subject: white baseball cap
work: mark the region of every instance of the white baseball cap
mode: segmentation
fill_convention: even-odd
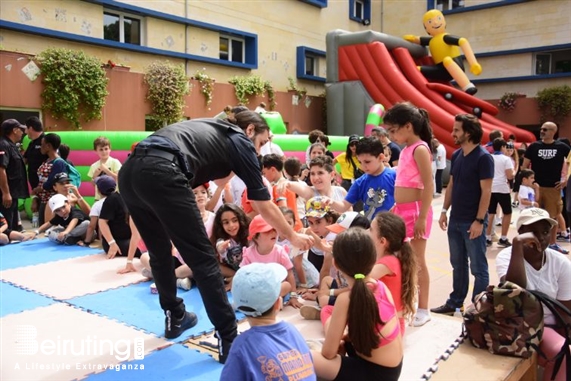
[[[336,234],[340,234],[342,232],[350,228],[352,223],[359,214],[358,212],[350,211],[351,212],[346,212],[341,215],[337,220],[335,224],[329,225],[325,227],[330,231]]]
[[[49,199],[48,204],[52,212],[53,212],[59,208],[63,207],[68,200],[67,197],[61,194],[56,194]]]
[[[516,227],[519,232],[520,227],[524,225],[529,225],[535,223],[539,221],[544,220],[548,221],[552,227],[557,225],[557,221],[549,217],[549,213],[545,210],[540,208],[528,208],[521,211],[519,218],[517,220]]]
[[[287,271],[282,265],[275,263],[251,263],[239,269],[234,276],[232,282],[232,292],[234,308],[248,316],[254,317],[258,317],[270,309],[280,296],[281,285],[287,276]]]

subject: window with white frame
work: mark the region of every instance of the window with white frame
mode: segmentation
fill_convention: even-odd
[[[219,54],[219,59],[223,60],[235,62],[244,63],[245,53],[245,44],[244,40],[239,38],[227,36],[220,36],[219,43],[220,43]]]
[[[104,39],[109,40],[137,45],[142,45],[143,18],[138,17],[120,12],[104,10]]]
[[[370,25],[371,19],[371,4],[372,0],[349,0],[349,18],[354,21],[361,23],[366,26]]]
[[[361,0],[355,0],[353,6],[353,17],[360,19],[365,19],[365,5],[363,1]]]
[[[559,49],[561,50],[544,51],[535,53],[534,58],[534,75],[542,75],[562,73],[571,73],[571,49]]]
[[[450,10],[464,7],[464,0],[436,0],[435,4],[435,8],[442,11]]]
[[[318,61],[317,57],[309,54],[305,56],[305,64],[304,68],[305,70],[305,74],[311,76],[318,76],[319,71],[318,70]]]

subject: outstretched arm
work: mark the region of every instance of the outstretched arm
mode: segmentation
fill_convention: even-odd
[[[467,39],[465,38],[459,38],[459,45],[463,52],[470,66],[470,71],[475,75],[480,75],[482,71],[482,67],[477,61],[473,51]]]

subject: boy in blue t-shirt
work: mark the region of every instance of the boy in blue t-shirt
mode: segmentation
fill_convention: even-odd
[[[237,337],[234,341],[222,372],[220,380],[239,380],[264,381],[269,379],[316,380],[312,357],[309,348],[301,335],[294,326],[284,321],[276,322],[276,316],[282,305],[280,294],[282,283],[287,278],[287,272],[283,266],[275,263],[252,263],[239,269],[233,278],[232,292],[234,308],[246,315],[251,328]]]
[[[356,149],[356,155],[361,164],[361,169],[365,174],[354,181],[343,201],[337,201],[329,200],[330,207],[336,211],[342,213],[346,211],[356,203],[361,200],[364,205],[364,214],[371,221],[377,213],[384,211],[389,211],[394,205],[394,192],[396,175],[396,171],[391,168],[385,167],[384,162],[385,157],[382,143],[377,139],[373,137],[366,137],[359,140]]]

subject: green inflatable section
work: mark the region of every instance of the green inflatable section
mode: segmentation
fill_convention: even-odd
[[[280,113],[278,112],[268,112],[260,114],[266,121],[270,129],[273,133],[277,135],[282,134],[287,134],[287,128]]]
[[[141,141],[151,134],[151,132],[117,131],[56,131],[63,141],[73,150],[93,151],[93,142],[97,137],[104,136],[109,139],[113,150],[122,150],[126,151],[130,150],[133,143]],[[279,125],[281,123],[285,133],[285,125],[280,114],[275,113],[265,113],[264,117],[270,116],[270,119],[266,119],[272,130],[275,135],[274,140],[284,151],[295,151],[304,152],[310,144],[306,135],[287,135],[281,132]],[[348,137],[342,136],[328,136],[331,143],[328,149],[332,151],[345,151],[348,143]],[[25,209],[29,217],[31,217],[31,198],[24,201],[20,200],[19,205],[20,210]],[[88,181],[91,179],[87,175],[89,168],[88,166],[76,166],[81,175],[82,181]],[[93,204],[93,197],[85,197],[86,201],[91,205]],[[26,137],[23,143],[25,148],[29,144],[30,140]]]
[[[135,132],[129,131],[125,132],[113,131],[61,131],[56,132],[66,144],[70,146],[72,150],[78,150],[93,151],[93,142],[97,137],[102,136],[109,138],[113,150],[130,150],[133,143],[140,141],[144,139],[152,133],[150,132]],[[285,151],[305,151],[309,145],[307,135],[294,135],[276,134],[274,141]],[[332,151],[345,151],[348,141],[348,137],[344,136],[328,136],[331,144],[328,148]],[[26,137],[24,144],[26,147],[29,141]],[[85,177],[82,171],[82,179]]]
[[[112,150],[130,150],[133,143],[144,139],[151,134],[151,132],[127,131],[55,131],[60,137],[63,143],[64,141],[73,150],[93,151],[93,141],[100,136],[105,136],[110,140]],[[30,144],[27,136],[24,140],[24,145]]]
[[[297,151],[304,152],[308,148],[310,144],[307,135],[275,135],[273,141],[281,147],[283,151]],[[348,141],[348,137],[342,136],[328,136],[331,145],[327,148],[332,151],[345,151],[347,147]]]

